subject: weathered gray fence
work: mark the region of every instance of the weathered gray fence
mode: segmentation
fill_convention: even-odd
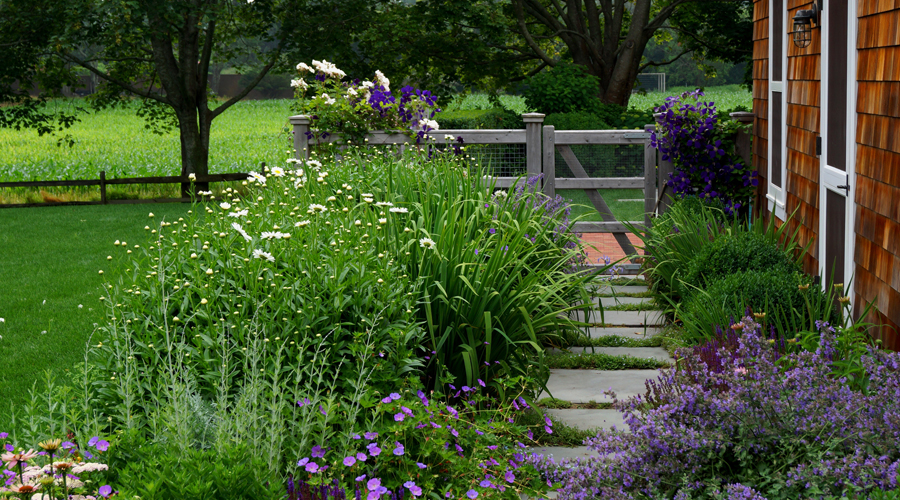
[[[648,225],[656,207],[657,178],[656,171],[656,151],[650,147],[650,133],[646,131],[599,130],[593,131],[556,131],[553,126],[543,126],[544,115],[537,113],[523,114],[526,129],[502,130],[439,130],[432,133],[436,137],[450,135],[461,138],[468,153],[473,146],[505,144],[524,146],[525,166],[524,172],[528,177],[543,174],[541,186],[545,194],[555,197],[557,190],[584,190],[603,220],[596,222],[579,222],[575,224],[575,231],[586,233],[612,233],[628,255],[634,253],[634,249],[627,237],[626,225],[614,218],[600,190],[614,188],[636,188],[644,191],[644,221],[627,221],[635,225]],[[585,145],[634,145],[643,148],[643,175],[632,177],[590,177],[570,146]],[[309,139],[310,118],[303,115],[290,117],[294,132],[294,148],[298,159],[308,158],[310,148],[320,143],[341,140],[333,134],[324,140]],[[375,132],[367,136],[369,145],[408,145],[411,139],[404,134]],[[557,177],[556,160],[557,151],[574,177]],[[493,176],[496,186],[506,188],[511,187],[520,176]]]

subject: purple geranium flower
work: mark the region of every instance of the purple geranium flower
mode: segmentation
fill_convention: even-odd
[[[348,456],[343,459],[343,464],[348,467],[354,466],[357,461],[355,457],[353,456]]]
[[[392,453],[396,456],[400,456],[404,455],[405,451],[403,444],[399,442],[395,442],[395,448]]]
[[[473,489],[471,489],[466,493],[467,497],[474,500],[474,499],[478,497],[478,492]]]
[[[110,496],[112,493],[112,487],[108,485],[102,485],[98,490],[98,495],[105,498]]]

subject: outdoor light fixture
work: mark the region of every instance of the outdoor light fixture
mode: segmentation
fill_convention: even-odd
[[[822,9],[816,1],[809,10],[798,10],[793,19],[793,30],[791,33],[794,44],[800,48],[804,48],[810,45],[812,39],[811,34],[812,24],[820,25],[819,19],[819,15]]]

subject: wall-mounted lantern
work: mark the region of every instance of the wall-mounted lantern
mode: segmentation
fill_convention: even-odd
[[[807,10],[798,10],[793,19],[793,30],[791,33],[794,45],[800,48],[804,48],[810,45],[812,39],[811,35],[812,25],[820,26],[820,14],[822,9],[818,1],[813,4],[811,9]]]

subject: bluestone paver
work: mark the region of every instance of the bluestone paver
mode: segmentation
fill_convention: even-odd
[[[595,324],[604,323],[604,326],[616,326],[623,325],[627,326],[646,325],[663,325],[665,321],[665,316],[663,312],[658,310],[642,311],[604,311],[601,318],[600,311],[590,311],[590,315],[586,315],[584,310],[579,309],[569,312],[570,316],[573,320],[582,322],[586,321]]]
[[[583,430],[605,429],[609,429],[615,426],[617,430],[629,430],[624,418],[624,414],[615,409],[547,409],[545,411],[550,417],[553,422],[562,422],[572,427]]]
[[[586,334],[588,337],[593,338],[608,336],[618,336],[630,338],[638,338],[651,337],[661,333],[663,329],[656,327],[639,327],[588,327]]]
[[[551,397],[574,403],[603,402],[613,402],[613,397],[603,393],[610,389],[616,393],[617,398],[621,400],[638,395],[642,395],[646,392],[645,381],[649,379],[656,379],[660,374],[660,370],[591,370],[569,369],[550,369],[551,374],[547,384],[548,393],[543,393],[537,398]]]
[[[604,285],[599,287],[599,288],[595,295],[607,296],[611,295],[632,294],[637,294],[647,292],[650,287],[643,285],[615,286]]]

